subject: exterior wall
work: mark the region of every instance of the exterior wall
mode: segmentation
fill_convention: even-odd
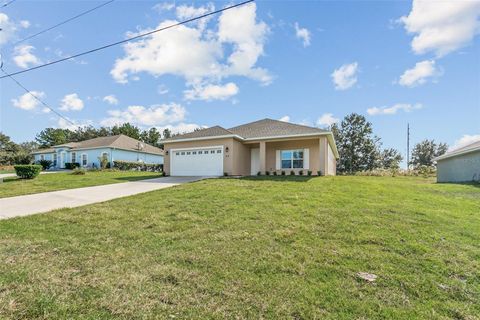
[[[163,164],[164,160],[163,161],[163,156],[159,155],[145,153],[118,149],[110,149],[110,155],[109,157],[110,161],[120,160],[125,161],[138,162],[142,162],[150,164]]]
[[[459,182],[480,181],[480,151],[473,152],[438,161],[437,166],[437,182]]]
[[[250,147],[249,145],[246,145],[234,139],[233,148],[233,154],[232,152],[233,160],[233,167],[232,174],[235,175],[244,175],[242,176],[250,175],[251,160]]]
[[[328,161],[327,162],[327,166],[326,175],[336,175],[336,158],[330,145],[329,143],[328,148],[328,153],[327,157]]]
[[[317,171],[322,170],[320,166],[319,139],[315,138],[316,139],[296,140],[283,141],[269,142],[267,140],[266,147],[266,170],[271,171],[276,171],[276,150],[302,149],[309,148],[309,169],[292,169],[295,171],[304,170],[310,170],[313,174],[317,174]]]
[[[47,154],[43,154],[44,155],[44,159],[47,160],[53,161],[53,153],[45,153]],[[40,161],[41,157],[42,154],[36,154],[34,156],[34,162],[36,162]]]
[[[168,155],[165,155],[164,166],[164,170],[167,175],[171,174],[170,173],[170,149],[189,148],[197,148],[213,146],[224,146],[224,153],[223,171],[231,175],[241,175],[237,172],[238,168],[233,166],[234,152],[235,148],[234,145],[238,147],[236,143],[233,138],[222,138],[220,139],[216,139],[182,142],[168,143],[164,145],[165,154],[166,154],[168,150]],[[227,153],[226,148],[228,147],[229,151]]]

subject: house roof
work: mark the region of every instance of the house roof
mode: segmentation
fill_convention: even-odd
[[[147,153],[158,154],[163,155],[163,150],[127,136],[125,135],[117,135],[113,136],[98,137],[96,138],[78,142],[72,142],[64,144],[53,146],[53,148],[43,149],[39,150],[33,153],[49,153],[54,152],[54,148],[67,147],[72,151],[86,149],[107,147],[108,148],[114,148],[133,151],[139,151]],[[139,149],[140,145],[142,147]],[[48,151],[45,150],[52,150]]]
[[[479,151],[480,151],[480,140],[475,142],[474,142],[465,146],[455,149],[440,156],[434,159],[436,161],[445,159],[461,155],[472,152]]]
[[[227,136],[231,136],[233,133],[222,127],[218,126],[213,126],[215,127],[204,128],[206,129],[201,129],[191,132],[183,134],[173,136],[173,137],[163,140],[164,141],[173,141],[183,139],[192,139],[210,137]]]

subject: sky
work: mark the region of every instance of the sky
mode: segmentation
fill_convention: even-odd
[[[16,79],[39,98],[73,122],[75,126],[60,118],[29,96],[10,79],[0,79],[0,130],[17,142],[33,140],[36,134],[46,127],[72,128],[78,125],[110,126],[127,121],[144,129],[154,127],[182,132],[218,124],[226,128],[265,118],[269,118],[325,128],[353,112],[364,115],[373,125],[374,133],[382,139],[384,147],[393,147],[406,154],[406,126],[410,123],[412,144],[425,139],[434,139],[456,147],[480,138],[480,1],[258,1],[137,40],[54,65],[17,75]],[[238,2],[202,1],[115,1],[84,16],[24,42],[16,43],[22,39],[102,3],[97,1],[29,1],[17,0],[0,10],[0,47],[4,70],[11,72],[19,71],[162,27],[231,5]],[[9,1],[0,0],[0,5]]]

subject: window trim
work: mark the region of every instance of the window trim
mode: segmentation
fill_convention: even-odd
[[[71,157],[71,163],[75,163],[77,158],[76,155],[77,157],[77,153],[75,152],[71,152],[70,157],[71,155],[70,159]]]
[[[301,148],[303,149],[290,149],[280,150],[280,169],[292,169],[290,170],[299,169],[303,169],[305,165],[305,149]],[[292,154],[291,155],[290,159],[283,158],[283,153],[285,152],[289,152]],[[301,167],[297,168],[294,167],[294,161],[301,161],[302,165]],[[301,158],[294,159],[294,153],[296,152],[301,152],[302,156]],[[288,159],[290,162],[290,167],[283,167],[283,161],[287,161]]]
[[[82,167],[86,167],[88,164],[88,154],[86,153],[82,153],[81,156],[81,165]],[[83,164],[83,156],[85,156],[85,164]]]

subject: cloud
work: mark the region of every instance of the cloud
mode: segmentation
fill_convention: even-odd
[[[94,124],[95,123],[91,120],[88,120],[78,121],[67,118],[70,122],[62,118],[59,118],[57,123],[57,127],[64,129],[76,130],[77,128],[81,127],[90,126]]]
[[[30,23],[28,20],[21,20],[19,24],[20,24],[21,27],[25,29],[29,28],[31,24]]]
[[[16,65],[21,68],[27,68],[41,63],[41,60],[32,53],[33,50],[35,50],[35,47],[28,45],[19,45],[21,46],[16,46],[14,49],[14,54],[13,59]]]
[[[186,20],[203,15],[207,13],[215,10],[213,3],[209,3],[204,6],[197,7],[185,5],[181,5],[176,8],[176,15],[179,20]],[[213,16],[209,16],[195,21],[195,22],[200,30],[204,29],[209,21]]]
[[[414,68],[406,70],[400,77],[398,83],[403,86],[412,87],[418,86],[426,83],[428,78],[435,78],[441,75],[442,72],[436,69],[435,62],[434,60],[425,60],[415,64]]]
[[[340,119],[334,117],[332,113],[325,113],[317,119],[317,123],[316,121],[317,126],[325,127],[326,126],[331,126],[331,125],[340,121]]]
[[[0,46],[6,43],[11,40],[14,36],[16,32],[17,28],[16,24],[5,14],[4,13],[0,13]]]
[[[215,100],[225,100],[235,95],[240,91],[238,87],[234,82],[230,82],[224,85],[208,85],[204,86],[200,85],[198,86],[194,86],[193,89],[185,91],[185,99],[190,100],[204,100],[208,101]]]
[[[413,104],[415,105],[409,104],[400,103],[394,105],[390,107],[375,107],[367,109],[367,113],[370,115],[391,115],[395,114],[399,111],[402,110],[405,112],[409,112],[423,108],[422,104]]]
[[[185,123],[181,122],[174,125],[169,125],[158,127],[156,128],[160,131],[163,132],[163,130],[168,128],[172,133],[182,133],[191,132],[199,128],[207,128],[207,126],[200,125],[192,123]]]
[[[61,102],[60,110],[65,111],[79,111],[83,109],[84,108],[84,104],[82,100],[78,97],[78,94],[74,93],[70,94],[65,95]]]
[[[152,9],[158,12],[158,13],[162,13],[164,11],[168,11],[173,9],[174,7],[175,9],[175,4],[172,2],[162,2],[164,3],[159,3],[155,5],[154,5]]]
[[[282,117],[278,120],[281,121],[286,122],[290,122],[290,116],[286,115]]]
[[[129,76],[133,76],[143,72],[159,77],[168,74],[183,77],[186,82],[186,86],[194,90],[194,86],[211,84],[218,85],[222,79],[232,76],[241,76],[253,79],[265,85],[272,81],[272,77],[267,70],[256,66],[259,57],[263,55],[268,27],[264,22],[258,22],[256,15],[256,5],[252,3],[244,6],[225,11],[220,16],[217,23],[211,28],[204,28],[198,25],[187,26],[183,25],[171,29],[167,32],[159,32],[137,41],[124,44],[124,57],[117,59],[111,71],[113,79],[121,84],[129,81]],[[200,10],[199,8],[187,10],[184,6],[179,12],[184,16],[192,14],[191,10]],[[172,20],[159,23],[158,28],[162,28],[177,22]],[[139,30],[140,34],[152,30]],[[206,6],[213,9],[213,5]],[[128,36],[135,36],[131,32]]]
[[[480,141],[480,134],[472,135],[471,135],[465,134],[467,135],[463,135],[460,139],[456,140],[454,145],[448,149],[450,151],[466,146],[475,142],[476,142]]]
[[[31,91],[31,94],[27,93],[26,93],[15,99],[15,98],[11,100],[14,107],[29,111],[37,110],[41,103],[30,94],[36,95],[35,96],[39,99],[43,99],[46,95],[44,92],[40,91]],[[41,112],[47,113],[51,111],[47,108],[45,108],[41,110],[43,111]]]
[[[305,28],[300,28],[298,23],[296,22],[294,25],[296,33],[296,37],[301,40],[302,40],[303,46],[306,47],[310,45],[311,41],[311,34],[309,30]]]
[[[166,94],[170,91],[169,90],[166,85],[162,84],[160,84],[159,86],[158,84],[157,91],[159,95],[162,95]]]
[[[336,90],[345,90],[353,86],[357,82],[357,78],[356,74],[358,69],[358,62],[353,62],[355,63],[341,65],[341,67],[335,70],[331,75]]]
[[[108,95],[104,97],[103,100],[104,101],[112,105],[117,105],[119,102],[117,98],[116,99],[115,95]]]
[[[417,54],[421,54],[429,52],[435,52],[438,57],[443,56],[460,48],[463,47],[472,41],[476,34],[480,32],[480,1],[435,1],[413,0],[412,8],[409,14],[400,18],[399,22],[403,24],[408,33],[416,34],[411,43],[412,50]]]
[[[121,124],[127,122],[142,126],[164,126],[181,122],[185,120],[186,110],[183,106],[175,103],[170,103],[168,104],[164,104],[147,107],[136,105],[130,106],[123,110],[112,110],[108,111],[109,117],[101,121],[101,124],[107,126],[112,126],[116,124]]]

